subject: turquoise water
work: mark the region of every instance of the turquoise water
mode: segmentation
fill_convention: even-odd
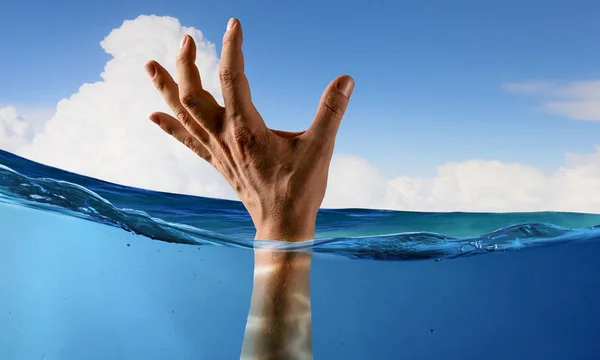
[[[239,355],[251,295],[253,228],[247,213],[239,202],[153,192],[111,184],[34,163],[5,152],[0,152],[0,349],[0,359],[236,359]],[[316,241],[291,245],[277,244],[284,250],[314,249],[312,281],[314,353],[317,359],[598,359],[600,326],[600,215],[564,213],[529,213],[497,214],[400,212],[352,209],[320,211]]]

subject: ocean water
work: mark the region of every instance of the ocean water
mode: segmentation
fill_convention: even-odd
[[[43,359],[238,359],[250,302],[254,247],[252,223],[240,202],[153,192],[112,184],[55,169],[0,151],[0,360]],[[317,235],[315,241],[295,244],[275,243],[284,251],[314,251],[311,283],[314,359],[600,359],[600,215],[567,213],[428,213],[346,209],[320,211],[317,223]]]

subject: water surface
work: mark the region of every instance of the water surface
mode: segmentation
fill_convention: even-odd
[[[239,202],[161,193],[119,186],[37,164],[4,152],[0,154],[0,359],[236,359],[239,355],[251,293],[253,230],[249,217]],[[318,359],[597,359],[600,352],[600,255],[599,215],[564,213],[520,213],[508,214],[428,213],[349,209],[320,211],[315,241],[280,247],[284,250],[312,248],[315,253],[312,275],[314,358]]]

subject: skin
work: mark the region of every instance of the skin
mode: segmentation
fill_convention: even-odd
[[[146,63],[146,69],[154,84],[175,115],[157,112],[150,115],[150,119],[166,132],[216,168],[234,189],[248,211],[256,229],[256,240],[273,240],[294,242],[314,239],[317,212],[324,198],[331,158],[338,129],[354,87],[354,80],[348,76],[341,76],[333,80],[322,95],[314,120],[309,129],[301,132],[287,132],[268,128],[252,102],[249,84],[244,72],[242,45],[243,36],[240,21],[231,18],[224,36],[220,67],[220,78],[225,106],[219,105],[212,95],[203,89],[200,74],[195,64],[196,46],[191,36],[184,36],[177,57],[177,84],[165,69],[155,61]],[[306,252],[281,252],[257,248],[254,252],[255,260],[253,288],[250,308],[242,350],[241,359],[312,359],[310,288],[311,254]]]

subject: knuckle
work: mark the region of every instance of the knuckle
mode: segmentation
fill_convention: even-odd
[[[187,136],[183,138],[182,142],[185,146],[194,151],[196,151],[195,147],[195,143],[194,139],[191,136]]]
[[[236,126],[233,132],[233,136],[234,142],[238,149],[243,152],[250,150],[256,147],[257,143],[257,137],[255,133],[246,127],[240,126]]]
[[[191,120],[187,112],[183,109],[178,109],[180,110],[176,111],[176,116],[179,121],[184,127],[188,128],[191,124]]]
[[[227,34],[223,39],[222,47],[225,48],[230,47],[235,44],[234,43],[232,36],[229,35],[231,34]]]
[[[236,84],[239,78],[239,72],[236,71],[229,67],[222,67],[219,71],[219,77],[222,84],[226,86],[232,86]]]
[[[239,181],[233,181],[233,185],[232,186],[236,192],[237,193],[241,193],[243,191],[243,187]]]
[[[235,32],[228,32],[223,39],[222,47],[224,48],[235,47],[239,47],[240,45],[240,39],[236,34]]]
[[[199,97],[192,93],[185,92],[180,95],[180,100],[183,106],[189,109],[197,107],[199,103]]]
[[[177,55],[176,60],[176,64],[179,68],[181,66],[186,66],[189,62],[187,57],[180,53],[180,54]]]
[[[174,128],[173,127],[169,125],[166,125],[162,127],[163,131],[169,135],[173,136],[174,132]]]
[[[168,91],[168,85],[164,78],[159,76],[158,76],[155,82],[155,86],[160,93],[163,94],[167,93]]]
[[[326,96],[323,103],[325,107],[336,119],[340,120],[343,116],[345,108],[346,101],[339,96],[331,95]]]

